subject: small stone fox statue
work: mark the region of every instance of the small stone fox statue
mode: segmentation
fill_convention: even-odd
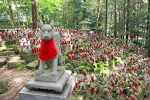
[[[57,70],[59,70],[58,65],[58,64],[60,65],[64,62],[61,60],[63,60],[61,52],[59,48],[60,38],[61,40],[61,35],[59,33],[55,33],[53,32],[54,24],[54,20],[52,20],[50,24],[44,24],[42,20],[40,20],[39,25],[39,26],[41,29],[40,35],[41,37],[41,42],[39,50],[39,52],[38,56],[40,60],[39,66],[39,70],[37,70],[36,75],[40,75],[42,74],[45,67],[45,65],[48,69],[48,67],[52,67],[52,70],[51,75],[57,75]]]

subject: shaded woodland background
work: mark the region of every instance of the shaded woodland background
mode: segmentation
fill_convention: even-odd
[[[56,24],[55,26],[57,27],[64,28],[72,28],[78,30],[82,27],[78,24],[83,20],[88,20],[92,22],[91,26],[91,30],[92,30],[97,33],[100,33],[104,35],[111,35],[117,38],[120,38],[128,42],[134,42],[142,46],[149,47],[148,51],[150,51],[150,47],[148,41],[150,36],[149,35],[149,29],[150,25],[149,23],[150,15],[149,17],[150,11],[150,0],[1,0],[0,3],[0,28],[1,30],[5,29],[16,28],[30,28],[34,29],[38,28],[38,22],[41,18],[45,23],[50,23],[51,20],[54,19]],[[150,56],[150,52],[148,52],[148,56]],[[142,39],[142,42],[138,42],[141,41]]]

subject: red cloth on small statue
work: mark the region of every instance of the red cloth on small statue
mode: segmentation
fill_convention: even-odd
[[[56,46],[54,42],[54,38],[53,38],[49,40],[46,40],[42,39],[40,48],[39,49],[39,56],[38,54],[39,59],[44,60],[48,60],[55,57],[57,55],[57,51]]]
[[[122,92],[124,91],[120,90],[120,95],[124,93]]]
[[[92,86],[90,90],[93,94],[95,92],[95,88],[93,87]]]

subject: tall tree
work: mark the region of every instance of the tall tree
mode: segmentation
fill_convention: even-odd
[[[147,22],[148,26],[147,28],[148,30],[149,35],[148,44],[148,52],[147,56],[150,57],[150,0],[148,0],[148,24]]]
[[[32,2],[32,21],[33,27],[31,28],[36,29],[38,28],[37,16],[37,12],[36,1],[35,0],[31,0]]]
[[[130,18],[129,14],[129,11],[130,7],[129,9],[130,5],[130,0],[127,0],[127,14],[126,18],[127,16],[126,27],[126,40],[128,39],[129,29],[129,16]],[[126,42],[127,42],[128,41],[126,41]]]
[[[116,31],[117,25],[117,10],[116,12],[117,9],[116,4],[116,0],[115,0],[114,11],[114,36],[116,39],[117,35],[117,29]]]
[[[108,0],[106,0],[106,4],[105,9],[106,9],[105,18],[105,29],[104,33],[106,36],[107,32],[107,19],[108,7]]]
[[[14,17],[13,13],[12,4],[11,0],[7,0],[7,1],[9,8],[9,13],[10,19],[11,27],[14,28]]]

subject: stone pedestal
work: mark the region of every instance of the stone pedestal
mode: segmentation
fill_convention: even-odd
[[[19,100],[69,100],[70,96],[75,85],[75,76],[73,75],[71,75],[69,79],[65,85],[62,91],[61,92],[57,92],[46,90],[38,90],[40,89],[36,90],[32,89],[28,89],[24,87],[19,93]],[[61,81],[60,79],[59,83]]]
[[[29,89],[39,89],[52,90],[57,92],[61,92],[63,89],[63,88],[67,82],[70,77],[71,73],[71,71],[67,70],[69,71],[65,71],[65,72],[60,78],[57,82],[49,82],[39,81],[35,81],[35,78],[32,79],[25,84],[25,87]]]
[[[64,73],[65,71],[65,66],[58,66],[57,75],[51,75],[52,69],[50,68],[46,70],[45,69],[41,75],[36,75],[35,77],[35,81],[39,81],[50,82],[57,82]],[[71,72],[68,72],[67,70],[68,76],[70,76]]]

